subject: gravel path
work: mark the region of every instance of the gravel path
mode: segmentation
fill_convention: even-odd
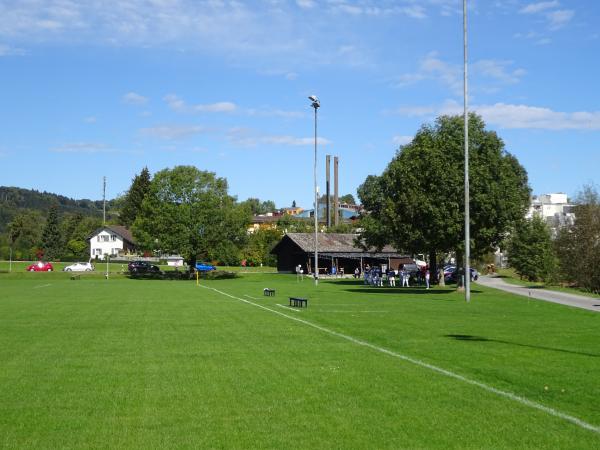
[[[592,298],[579,295],[529,287],[510,284],[506,282],[501,278],[493,276],[480,276],[477,282],[482,285],[498,289],[519,295],[525,296],[534,299],[546,301],[589,310],[597,312],[600,312],[600,298]]]

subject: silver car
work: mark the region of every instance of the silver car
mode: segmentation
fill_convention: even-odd
[[[94,266],[89,262],[86,263],[82,262],[78,262],[67,266],[62,270],[65,271],[70,271],[81,272],[92,271],[94,270]]]

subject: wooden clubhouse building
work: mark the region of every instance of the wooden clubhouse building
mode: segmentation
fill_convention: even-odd
[[[382,250],[370,249],[366,250],[355,243],[359,235],[353,234],[329,233],[318,233],[318,262],[320,274],[329,274],[333,273],[352,274],[357,267],[363,272],[363,268],[368,264],[372,266],[385,264],[389,268],[397,269],[399,265],[414,263],[413,259],[408,255],[401,253],[389,246],[385,246]],[[277,268],[279,272],[287,272],[294,273],[296,268],[299,264],[305,273],[312,273],[314,264],[314,233],[287,233],[270,253],[277,255]]]

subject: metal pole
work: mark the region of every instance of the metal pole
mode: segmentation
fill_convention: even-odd
[[[465,285],[465,301],[470,303],[470,213],[469,176],[469,155],[468,132],[468,80],[467,63],[468,59],[467,34],[467,0],[463,0],[463,33],[464,55],[464,186],[465,208]]]
[[[106,194],[105,196],[106,188],[106,176],[104,176],[103,179],[103,226],[105,225],[106,221]]]
[[[317,111],[318,107],[316,103],[313,104],[315,115],[314,128],[315,132],[314,143],[314,207],[314,222],[315,242],[314,265],[314,272],[315,286],[319,285],[318,284],[318,278],[319,274],[318,269],[318,199],[317,176]]]
[[[327,226],[329,229],[331,225],[330,192],[330,155],[326,155],[326,220]]]

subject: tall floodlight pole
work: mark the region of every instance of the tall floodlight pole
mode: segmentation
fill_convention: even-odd
[[[314,109],[314,185],[314,231],[315,235],[314,250],[314,274],[315,286],[319,285],[318,284],[318,211],[318,200],[317,177],[317,111],[320,106],[320,100],[314,95],[307,97],[312,101],[311,105]]]
[[[467,62],[468,58],[467,35],[467,0],[463,0],[463,35],[464,57],[464,135],[464,179],[465,221],[465,269],[464,273],[465,287],[465,298],[466,302],[470,302],[470,219],[469,166],[468,122],[468,82]]]
[[[106,176],[104,176],[103,179],[103,227],[106,223]]]

